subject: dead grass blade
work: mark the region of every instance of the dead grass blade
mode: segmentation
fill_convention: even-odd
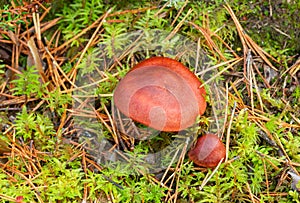
[[[208,29],[206,29],[204,28],[199,26],[192,22],[187,22],[191,25],[197,29],[205,38],[208,46],[211,50],[214,55],[214,52],[217,52],[219,57],[224,61],[227,61],[226,57],[223,54],[215,43],[213,39],[212,40],[212,36],[217,35],[213,33],[210,33],[212,32]]]
[[[47,77],[44,72],[43,68],[42,61],[39,55],[39,52],[35,44],[33,37],[31,37],[28,41],[28,43],[27,44],[30,50],[30,53],[33,58],[35,67],[36,67],[41,77],[43,84],[44,84],[48,83],[49,81]],[[53,89],[52,84],[51,86],[49,82],[49,92],[50,91]]]

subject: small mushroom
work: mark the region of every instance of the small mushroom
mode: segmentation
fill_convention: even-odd
[[[204,97],[206,93],[204,87],[200,87],[201,83],[197,77],[186,67],[176,60],[164,57],[153,57],[143,61],[132,68],[118,84],[114,92],[113,99],[116,106],[123,114],[138,122],[157,130],[173,132],[180,131],[189,127],[194,124],[198,115],[202,115],[206,108],[206,102]]]
[[[224,145],[216,134],[208,133],[198,138],[196,145],[187,153],[189,157],[195,164],[203,167],[212,168],[216,167],[218,164],[222,159],[224,160],[226,154],[226,150]]]

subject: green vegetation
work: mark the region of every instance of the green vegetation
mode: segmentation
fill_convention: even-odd
[[[46,1],[23,1],[19,0],[0,5],[0,202],[190,202],[300,202],[298,191],[292,188],[293,178],[287,173],[300,171],[300,102],[299,35],[299,18],[300,6],[297,1],[272,2],[255,0],[251,3],[233,0],[226,4],[221,1],[192,1],[174,0],[152,1],[74,0],[63,4],[60,0]],[[198,119],[197,126],[184,134],[163,133],[145,140],[131,137],[120,131],[118,116],[112,104],[112,94],[116,86],[133,65],[146,58],[157,55],[164,56],[177,59],[197,74],[206,84],[208,107],[205,114]],[[198,167],[189,161],[185,149],[187,140],[191,140],[210,130],[218,132],[224,143],[228,144],[228,157],[216,170]],[[37,70],[37,64],[28,65],[36,55],[26,44],[30,38],[34,39],[43,68],[43,74]],[[142,134],[149,134],[145,127],[136,123]],[[148,154],[161,155],[158,159]],[[204,73],[207,68],[213,69]],[[129,128],[128,132],[135,131]]]
[[[36,94],[37,97],[40,98],[42,97],[44,88],[48,84],[41,85],[41,82],[39,80],[40,77],[35,69],[35,67],[27,67],[27,70],[23,71],[21,74],[17,74],[17,79],[13,80],[12,83],[14,83],[15,87],[12,90],[14,95],[25,95],[28,97],[32,94]]]

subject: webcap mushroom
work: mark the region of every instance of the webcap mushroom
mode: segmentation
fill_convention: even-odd
[[[212,168],[216,167],[221,160],[225,158],[226,152],[226,148],[217,135],[210,133],[208,133],[198,138],[197,142],[194,147],[188,153],[189,158],[197,165],[205,167]]]
[[[206,108],[205,94],[206,94],[204,87],[200,87],[202,83],[199,80],[190,70],[181,63],[173,59],[162,57],[153,57],[143,61],[132,68],[118,84],[114,92],[113,99],[116,106],[123,114],[138,122],[157,130],[173,132],[182,130],[192,126],[195,122],[198,115],[202,115]]]

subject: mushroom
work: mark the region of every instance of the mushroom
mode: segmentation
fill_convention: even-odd
[[[188,153],[189,158],[197,165],[209,168],[213,168],[217,166],[222,159],[224,160],[226,153],[226,148],[217,135],[210,133],[208,133],[198,138],[196,145],[191,149]]]
[[[206,108],[205,94],[206,94],[204,87],[200,87],[202,83],[199,80],[189,69],[179,62],[173,59],[164,57],[153,57],[143,61],[132,68],[118,84],[114,92],[113,99],[116,106],[123,114],[132,119],[149,127],[162,131],[174,132],[183,130],[191,126],[195,123],[197,116],[202,115]]]

